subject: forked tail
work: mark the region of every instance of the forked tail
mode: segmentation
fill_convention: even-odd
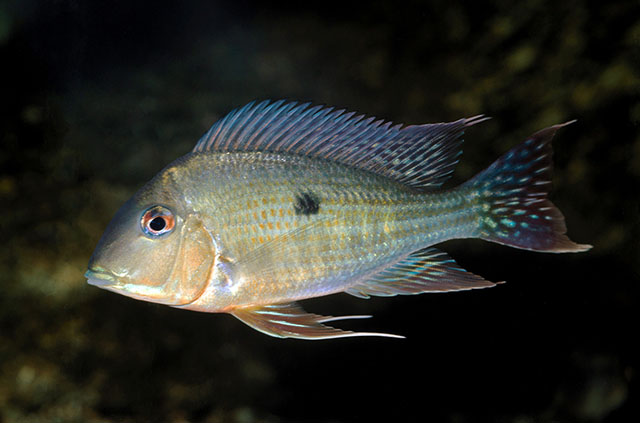
[[[521,144],[507,152],[489,167],[464,184],[464,187],[470,188],[477,197],[480,210],[478,236],[483,239],[513,247],[536,251],[559,252],[578,252],[588,250],[590,245],[573,243],[566,235],[566,227],[562,213],[546,198],[551,184],[552,164],[552,153],[551,140],[558,129],[571,123],[567,122],[544,129],[534,134]]]

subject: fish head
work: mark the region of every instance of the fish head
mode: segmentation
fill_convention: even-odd
[[[210,280],[215,258],[215,243],[197,214],[185,208],[178,194],[173,195],[166,189],[154,190],[152,181],[150,190],[146,186],[119,209],[107,227],[90,259],[86,276],[89,284],[137,299],[173,306],[182,306],[190,304],[201,296]]]

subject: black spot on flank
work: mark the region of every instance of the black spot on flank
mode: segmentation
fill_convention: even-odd
[[[317,214],[319,210],[320,206],[320,200],[315,194],[307,192],[308,193],[302,193],[297,196],[295,201],[294,208],[296,215],[306,215]]]

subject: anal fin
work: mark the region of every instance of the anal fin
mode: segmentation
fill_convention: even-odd
[[[244,323],[257,330],[268,335],[281,338],[292,338],[314,340],[361,336],[377,336],[397,338],[405,338],[402,336],[382,333],[346,331],[323,324],[332,321],[351,319],[368,318],[372,316],[343,316],[339,317],[325,316],[308,313],[295,302],[239,308],[229,312]]]
[[[389,296],[418,294],[432,292],[439,292],[456,291],[492,287],[499,283],[490,282],[477,275],[469,272],[461,267],[445,253],[436,248],[430,247],[415,252],[399,262],[368,279],[348,288],[345,292],[360,298],[369,298],[369,296]]]

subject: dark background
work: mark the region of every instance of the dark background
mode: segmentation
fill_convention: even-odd
[[[640,4],[636,1],[489,1],[369,2],[358,7],[339,1],[287,3],[269,7],[253,1],[193,2],[119,0],[106,2],[16,0],[0,2],[0,255],[0,422],[80,421],[97,422],[348,422],[352,421],[505,422],[640,422],[638,323],[639,289],[640,76]],[[579,120],[556,135],[553,201],[564,211],[572,239],[595,245],[591,252],[575,255],[534,254],[476,240],[449,242],[442,246],[464,267],[488,279],[509,281],[494,289],[462,293],[360,300],[343,294],[304,302],[305,309],[322,314],[374,314],[372,320],[345,322],[341,327],[404,334],[407,340],[363,338],[317,342],[274,339],[258,333],[229,316],[189,312],[132,300],[87,285],[82,275],[95,244],[117,207],[167,163],[187,152],[214,121],[232,108],[263,98],[307,100],[344,107],[409,124],[443,121],[484,113],[494,118],[468,131],[463,158],[449,187],[466,179],[539,128],[573,119]]]

